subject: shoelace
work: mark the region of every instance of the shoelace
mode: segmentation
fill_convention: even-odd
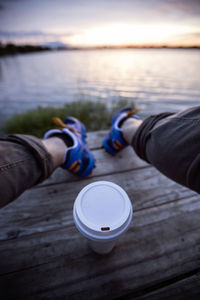
[[[135,109],[130,111],[128,111],[126,112],[128,116],[136,114],[141,110],[138,108]]]
[[[52,120],[54,124],[60,127],[60,129],[67,128],[77,134],[80,135],[81,133],[80,131],[76,129],[72,126],[65,124],[61,119],[57,117],[53,117]],[[139,112],[141,110],[137,108],[136,109],[129,111],[126,112],[126,113],[128,116],[133,115]]]
[[[66,128],[72,131],[76,134],[80,135],[82,133],[76,129],[72,126],[65,124],[61,119],[57,117],[53,117],[52,120],[54,124],[60,127],[60,129]]]

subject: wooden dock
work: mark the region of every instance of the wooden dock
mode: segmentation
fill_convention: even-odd
[[[91,176],[83,180],[61,169],[56,170],[50,178],[40,185],[26,192],[17,200],[0,210],[0,300],[13,299],[17,300],[26,299],[77,299],[81,300],[106,299],[200,299],[200,196],[194,192],[175,183],[163,176],[153,167],[138,158],[130,147],[124,150],[114,158],[110,156],[102,149],[101,143],[105,130],[88,134],[88,145],[92,150],[96,159],[96,167]],[[73,203],[78,193],[85,185],[98,180],[105,180],[114,182],[126,190],[133,204],[133,219],[130,229],[122,236],[114,250],[110,254],[102,256],[96,254],[90,250],[84,237],[82,237],[74,226],[72,214]]]

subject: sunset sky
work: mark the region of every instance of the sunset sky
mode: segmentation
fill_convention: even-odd
[[[200,46],[200,0],[98,0],[100,1],[92,0],[0,0],[0,39],[3,43],[10,42],[21,44],[27,43],[34,44],[44,44],[48,42],[60,42],[74,46],[94,46],[123,45],[178,45],[187,46],[196,45]]]

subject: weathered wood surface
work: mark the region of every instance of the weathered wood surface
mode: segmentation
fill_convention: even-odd
[[[42,184],[24,193],[19,199],[0,210],[0,299],[145,299],[188,299],[188,294],[192,295],[194,300],[200,297],[200,283],[199,279],[200,263],[200,197],[195,193],[171,181],[136,156],[131,148],[125,150],[115,158],[108,156],[101,147],[101,142],[104,132],[88,134],[88,143],[95,155],[97,168],[89,178],[80,180],[76,177],[61,171],[55,172],[52,177]],[[108,180],[116,183],[126,190],[133,204],[133,221],[127,233],[122,236],[113,252],[105,256],[99,256],[90,250],[85,239],[77,231],[74,225],[72,215],[73,202],[81,188],[90,183],[99,180]]]
[[[89,177],[89,178],[93,177],[106,175],[116,173],[122,171],[126,171],[147,166],[147,163],[140,159],[134,152],[131,147],[125,149],[115,157],[110,156],[109,154],[105,152],[102,146],[102,140],[106,132],[107,131],[100,131],[96,133],[88,133],[87,141],[89,149],[93,150],[93,154],[96,161],[96,166],[97,166]],[[49,179],[42,183],[41,185],[49,185],[57,183],[76,181],[80,179],[76,176],[71,174],[60,168],[58,168],[52,175]]]
[[[152,300],[150,299],[158,300],[163,299],[163,295],[165,295],[165,298],[172,299],[180,300],[184,298],[187,299],[199,299],[200,294],[199,290],[200,274],[199,272],[193,275],[192,274],[187,274],[187,277],[181,280],[179,279],[181,278],[177,278],[175,283],[171,284],[169,280],[169,285],[168,285],[153,292],[151,292],[142,297],[139,297],[139,299],[146,300]]]
[[[132,201],[134,211],[136,211],[174,201],[178,198],[187,198],[192,195],[196,195],[196,194],[187,189],[167,179],[152,167],[148,168],[104,176],[101,176],[83,180],[79,182],[71,182],[37,188],[28,191],[19,199],[1,210],[0,215],[0,240],[5,240],[32,234],[39,232],[53,230],[67,226],[68,224],[72,225],[72,209],[74,200],[82,188],[89,183],[99,180],[105,180],[114,182],[120,185],[126,190]]]

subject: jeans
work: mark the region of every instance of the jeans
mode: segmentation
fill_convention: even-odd
[[[143,121],[133,138],[132,145],[135,151],[139,157],[156,167],[161,172],[173,180],[199,193],[200,193],[200,107],[195,107],[177,114],[171,113],[163,113],[150,116]],[[11,135],[6,138],[0,140],[0,208],[19,196],[22,192],[49,177],[53,171],[53,161],[51,156],[44,147],[40,140],[36,137],[25,135]]]
[[[41,182],[45,179],[49,177],[53,171],[53,161],[51,155],[48,153],[39,139],[35,137],[26,135],[11,135],[6,138],[0,140],[0,207],[4,206],[17,197],[24,191],[29,188]]]
[[[145,120],[138,129],[133,139],[132,144],[135,151],[139,157],[148,162],[158,169],[162,173],[171,179],[199,193],[200,193],[200,106],[198,106],[176,114],[168,113],[163,113],[149,117]]]

